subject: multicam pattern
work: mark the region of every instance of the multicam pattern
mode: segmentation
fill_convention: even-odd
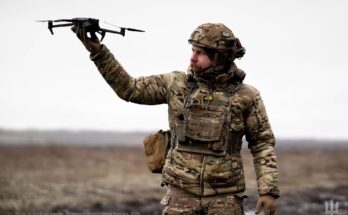
[[[274,147],[275,141],[262,100],[258,91],[254,88],[241,82],[235,89],[233,95],[228,98],[230,102],[228,131],[231,137],[230,142],[232,150],[221,156],[215,156],[204,152],[200,153],[193,153],[189,150],[185,151],[174,148],[169,151],[162,174],[164,182],[175,187],[180,188],[198,196],[208,196],[227,193],[242,193],[245,189],[244,174],[240,152],[243,136],[245,135],[252,153],[257,177],[259,193],[279,196],[277,185],[277,165]],[[120,98],[135,103],[152,105],[168,103],[168,110],[169,124],[172,134],[178,135],[176,130],[181,126],[183,114],[185,110],[184,105],[185,100],[191,92],[188,88],[187,75],[183,72],[175,72],[145,77],[131,78],[104,45],[101,52],[91,58],[95,63],[104,78]],[[240,69],[232,78],[243,79],[245,75]],[[213,94],[218,89],[226,89],[229,83],[214,87]],[[199,89],[209,89],[209,86],[204,83],[197,83]]]
[[[163,211],[162,215],[180,215],[184,214],[189,215],[199,215],[203,214],[212,215],[243,215],[244,213],[242,203],[243,205],[243,197],[237,196],[231,194],[227,195],[219,195],[204,197],[200,197],[195,195],[189,194],[173,187],[169,187],[167,193],[163,199],[162,198],[161,204],[166,206]]]
[[[231,30],[224,25],[220,23],[207,23],[202,25],[201,25],[193,31],[193,32],[190,37],[189,42],[190,43],[197,46],[205,47],[215,49],[222,49],[231,48],[231,44],[227,42],[228,39],[232,40],[236,38],[235,37]]]

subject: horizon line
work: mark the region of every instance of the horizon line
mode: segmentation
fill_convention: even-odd
[[[161,129],[147,130],[143,130],[139,129],[131,130],[110,129],[86,128],[78,128],[80,129],[74,128],[39,128],[35,127],[21,128],[11,128],[1,127],[0,125],[0,132],[4,131],[11,132],[61,132],[74,133],[93,132],[97,132],[104,133],[102,132],[113,133],[135,133],[150,134]],[[325,136],[327,137],[321,136],[323,137],[315,136],[283,136],[275,135],[276,140],[300,140],[304,141],[308,140],[315,141],[337,141],[348,142],[348,137],[333,137]],[[163,129],[161,130],[165,130],[167,129]]]

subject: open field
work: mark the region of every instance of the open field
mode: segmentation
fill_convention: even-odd
[[[165,188],[161,187],[161,176],[157,174],[151,174],[147,169],[142,146],[105,146],[101,147],[89,146],[48,145],[44,146],[26,145],[0,145],[0,214],[23,212],[112,212],[137,212],[134,214],[160,214],[162,208],[159,202],[165,192]],[[277,151],[280,173],[280,187],[282,194],[278,202],[278,214],[325,214],[325,202],[331,199],[340,203],[340,210],[348,213],[348,146],[332,147],[302,147],[296,144],[296,147],[278,147]],[[243,149],[244,163],[249,197],[245,202],[246,212],[254,208],[257,196],[256,191],[255,175],[253,171],[252,158],[248,150]]]

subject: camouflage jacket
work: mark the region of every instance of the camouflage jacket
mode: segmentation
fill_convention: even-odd
[[[233,144],[234,150],[222,156],[217,156],[207,153],[193,153],[189,151],[178,150],[174,147],[170,148],[162,173],[164,183],[180,188],[197,195],[202,196],[230,193],[236,194],[241,193],[245,190],[245,185],[242,161],[240,154],[242,142],[242,138],[245,134],[248,146],[252,153],[257,180],[259,195],[270,194],[275,196],[279,196],[278,183],[277,163],[274,148],[275,141],[262,100],[258,91],[251,86],[241,83],[236,86],[235,82],[234,91],[231,97],[230,122],[229,121],[228,132],[233,133],[231,141]],[[168,107],[169,127],[174,134],[180,123],[179,117],[183,111],[185,98],[190,94],[188,89],[187,74],[183,72],[174,72],[144,77],[133,78],[128,74],[105,46],[102,49],[97,55],[91,57],[103,77],[120,98],[134,103],[152,105],[167,103]],[[235,75],[240,82],[244,79],[245,73],[238,69]],[[205,85],[199,82],[199,85]]]

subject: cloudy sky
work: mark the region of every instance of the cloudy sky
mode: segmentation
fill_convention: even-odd
[[[230,1],[183,0],[167,1],[160,0],[94,1],[77,0],[73,1],[61,0],[53,1],[35,0],[31,1],[4,0],[0,1],[0,23],[1,27],[0,54],[0,128],[19,129],[87,129],[133,131],[142,130],[149,131],[168,128],[167,105],[151,106],[137,105],[125,102],[118,98],[106,83],[90,60],[87,52],[69,28],[56,28],[54,37],[50,34],[45,23],[39,23],[34,20],[82,17],[92,17],[121,26],[143,29],[146,33],[129,32],[124,38],[118,35],[107,34],[103,42],[113,53],[131,75],[135,77],[168,72],[176,70],[185,71],[189,63],[191,48],[186,42],[193,29],[202,23],[211,22],[221,22],[231,28],[247,50],[245,57],[236,62],[247,74],[245,82],[254,86],[260,90],[266,105],[273,129],[277,137],[336,138],[348,138],[348,85],[347,81],[348,55],[348,2],[344,0],[313,0],[295,1],[291,0],[239,1]],[[105,28],[115,28],[104,24]]]

